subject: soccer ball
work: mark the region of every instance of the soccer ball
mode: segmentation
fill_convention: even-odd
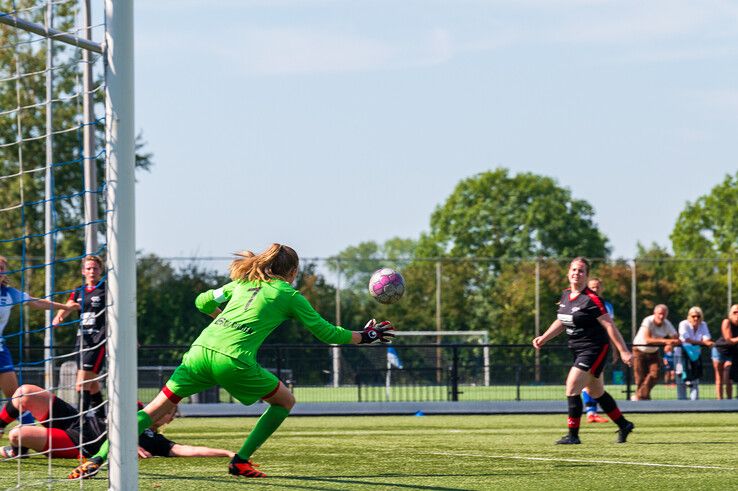
[[[381,268],[373,273],[369,282],[369,294],[382,304],[391,304],[396,302],[403,296],[405,289],[405,284],[404,279],[400,273],[390,268]]]

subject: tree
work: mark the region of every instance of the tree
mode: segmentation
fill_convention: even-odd
[[[4,233],[0,246],[0,253],[11,259],[13,269],[25,268],[24,275],[14,275],[13,282],[38,296],[44,288],[45,217],[46,117],[46,43],[18,29],[2,24],[0,28],[0,81],[0,186],[0,227]],[[84,253],[84,198],[82,145],[80,115],[82,102],[79,72],[81,65],[81,49],[59,42],[53,42],[54,64],[52,94],[52,122],[54,162],[51,170],[54,194],[51,201],[55,226],[53,235],[55,256],[54,279],[57,285],[69,286],[79,284],[80,280],[78,257]],[[0,0],[0,12],[22,11],[23,20],[43,24],[46,7],[39,8],[38,3],[25,0]],[[53,6],[55,28],[61,31],[75,30],[76,3],[57,2]],[[148,169],[152,166],[151,154],[144,151],[143,137],[138,134],[136,164],[139,169]],[[104,129],[102,121],[95,124],[100,155],[97,160],[98,176],[105,176],[103,151]],[[102,181],[92,192],[96,193],[101,210],[105,210]],[[43,312],[31,312],[31,325],[43,325]],[[103,91],[98,89],[95,93],[95,103],[100,114],[103,101]],[[92,86],[102,87],[104,81],[99,76]],[[105,234],[103,223],[99,231]],[[36,329],[39,338],[43,330]]]
[[[700,305],[705,313],[705,319],[715,334],[720,321],[725,316],[727,283],[727,267],[732,264],[726,260],[735,258],[738,252],[738,173],[732,176],[728,175],[706,195],[700,197],[693,203],[688,202],[679,216],[670,236],[675,257],[679,260],[676,277],[679,288],[677,296],[684,316],[691,305]]]
[[[327,265],[330,271],[336,273],[340,272],[345,280],[345,287],[352,288],[365,289],[371,274],[381,267],[398,268],[412,259],[417,242],[407,238],[394,237],[381,244],[371,241],[362,242],[355,246],[350,246],[340,252],[336,255],[329,258]]]
[[[448,255],[454,257],[520,258],[534,256],[573,257],[579,255],[594,257],[605,257],[609,252],[606,239],[593,222],[594,211],[586,201],[573,199],[569,190],[561,187],[551,178],[526,173],[510,176],[506,169],[499,168],[493,171],[484,172],[460,182],[445,203],[437,208],[431,218],[430,242]]]
[[[230,280],[215,272],[202,268],[195,263],[189,264],[180,269],[176,269],[168,262],[151,253],[138,258],[137,291],[137,314],[139,337],[139,343],[143,345],[181,344],[189,344],[212,319],[199,312],[194,305],[195,297],[200,293],[210,289],[216,288]]]
[[[525,173],[511,176],[506,169],[484,172],[460,182],[444,204],[437,208],[431,218],[431,231],[419,241],[417,256],[424,257],[431,255],[465,260],[456,262],[444,262],[444,293],[443,324],[451,329],[490,329],[491,342],[521,342],[532,334],[533,290],[532,275],[519,275],[522,281],[516,280],[516,273],[529,269],[520,262],[524,259],[539,256],[570,258],[575,256],[604,257],[609,253],[606,239],[593,222],[593,209],[587,202],[573,198],[569,190],[561,187],[551,178]]]
[[[421,286],[415,279],[414,270],[410,266],[416,246],[416,240],[394,237],[381,244],[371,241],[363,242],[355,246],[350,246],[328,259],[327,266],[330,271],[341,274],[341,324],[348,326],[361,327],[370,318],[384,319],[391,313],[396,314],[404,308],[400,305],[410,302],[407,298],[398,304],[390,306],[381,305],[371,298],[367,290],[369,278],[373,272],[382,267],[388,267],[399,270],[405,278],[406,284],[414,286],[406,289],[406,295],[410,296],[410,291],[418,292]]]
[[[723,181],[712,189],[709,194],[700,197],[693,203],[687,203],[684,210],[680,214],[670,236],[676,257],[695,258],[718,257],[735,257],[738,253],[738,185],[738,172],[734,176],[726,175]]]

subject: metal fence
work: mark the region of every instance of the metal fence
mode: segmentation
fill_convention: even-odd
[[[463,401],[514,401],[561,400],[564,393],[564,381],[571,364],[570,352],[564,345],[551,345],[541,350],[538,365],[531,345],[463,344],[406,344],[394,343],[394,355],[390,356],[385,346],[265,345],[259,352],[259,363],[274,373],[293,391],[300,402]],[[171,375],[189,346],[145,346],[139,349],[139,399],[147,401],[153,398]],[[620,363],[608,363],[605,370],[605,381],[611,394],[618,400],[627,400],[634,392],[631,370]],[[714,378],[709,353],[704,349],[703,356],[704,375],[701,381],[701,399],[715,399]],[[235,402],[226,391],[217,387],[187,399],[183,402]],[[24,383],[43,385],[43,367],[22,367],[21,375]],[[651,393],[654,399],[676,399],[676,387],[660,382]],[[339,373],[334,373],[334,348],[340,354]],[[437,365],[436,351],[441,351],[441,364]],[[340,382],[337,387],[333,383],[336,378]],[[161,363],[163,355],[167,363]]]

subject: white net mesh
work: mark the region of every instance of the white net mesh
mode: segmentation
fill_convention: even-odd
[[[105,256],[104,220],[105,212],[103,194],[104,156],[104,68],[102,55],[68,44],[68,37],[85,38],[85,5],[77,0],[40,1],[0,0],[0,190],[0,253],[5,259],[0,311],[0,385],[4,393],[0,418],[5,434],[0,465],[0,488],[35,488],[67,477],[71,461],[57,459],[89,455],[97,442],[105,437],[105,324],[104,269],[92,283],[80,274],[80,267],[88,265],[87,254]],[[101,43],[104,33],[101,2],[93,2],[90,38],[93,43]],[[60,304],[79,302],[84,312],[59,316]],[[27,28],[27,24],[42,28],[49,36]],[[83,376],[88,382],[81,386],[75,382]],[[47,458],[48,465],[38,465],[41,457]]]

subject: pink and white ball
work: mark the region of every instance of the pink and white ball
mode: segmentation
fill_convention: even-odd
[[[381,268],[373,273],[369,282],[369,294],[382,304],[391,304],[396,302],[403,296],[405,289],[405,283],[404,279],[400,273],[390,268]]]

